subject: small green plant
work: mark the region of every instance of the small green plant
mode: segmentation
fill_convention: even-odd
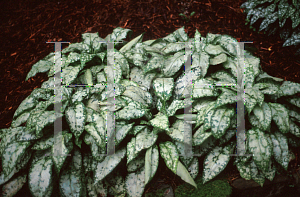
[[[187,22],[191,20],[189,19],[196,13],[193,11],[188,18],[185,14],[181,13],[179,15],[183,17],[183,20],[184,18]]]

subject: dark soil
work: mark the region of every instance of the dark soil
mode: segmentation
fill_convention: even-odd
[[[98,1],[88,0],[42,0],[29,0],[25,1],[17,0],[7,0],[0,3],[0,19],[1,23],[0,30],[0,58],[0,82],[2,86],[0,93],[0,128],[6,128],[10,127],[14,112],[23,100],[31,94],[32,90],[41,86],[42,82],[48,79],[47,74],[41,73],[25,82],[25,78],[33,65],[54,50],[54,45],[45,43],[51,41],[68,41],[72,43],[81,42],[81,35],[87,32],[91,33],[98,32],[100,37],[105,38],[116,26],[133,30],[132,37],[125,39],[128,41],[145,32],[143,40],[156,39],[166,36],[184,25],[189,37],[193,37],[196,29],[205,37],[207,33],[220,34],[226,34],[234,37],[239,41],[249,41],[254,43],[248,45],[257,49],[253,54],[260,58],[262,69],[270,75],[289,81],[300,83],[300,66],[299,57],[294,56],[295,47],[282,47],[283,42],[278,33],[271,36],[267,34],[254,32],[245,25],[245,17],[240,6],[245,0],[203,0],[199,1],[153,0],[144,1],[134,0],[102,0]],[[164,168],[158,169],[158,175],[175,189],[180,184],[185,183],[177,176]],[[235,167],[227,167],[229,182],[239,174]],[[299,150],[296,159],[290,163],[290,170],[298,171],[297,167],[300,156]],[[189,21],[185,21],[178,13],[183,13],[189,16],[192,11],[196,11]],[[151,190],[151,185],[146,188],[146,192]],[[62,44],[62,48],[66,48],[68,44]]]

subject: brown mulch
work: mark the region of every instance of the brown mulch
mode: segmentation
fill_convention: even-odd
[[[295,52],[293,47],[282,48],[283,41],[278,34],[271,36],[261,33],[254,32],[245,25],[245,16],[239,7],[245,0],[203,0],[199,1],[151,0],[146,1],[136,0],[104,0],[100,1],[86,0],[45,0],[41,1],[37,0],[7,0],[0,2],[0,19],[1,23],[0,30],[1,43],[0,56],[0,82],[1,86],[0,92],[0,128],[6,128],[10,127],[14,112],[23,100],[31,94],[32,90],[41,86],[42,82],[48,79],[46,73],[40,73],[26,81],[24,81],[33,64],[42,59],[54,50],[54,45],[45,43],[51,41],[68,41],[72,43],[80,42],[82,34],[88,32],[92,33],[99,32],[99,36],[105,38],[116,26],[133,30],[132,39],[144,32],[143,41],[164,37],[184,25],[189,37],[193,37],[196,29],[205,37],[207,33],[231,35],[239,41],[253,41],[253,44],[247,44],[258,49],[254,55],[260,58],[262,69],[272,76],[295,82],[300,83],[300,62],[296,61],[298,57],[291,55]],[[181,181],[179,177],[173,176],[168,181],[175,189]],[[189,21],[185,21],[178,13],[185,13],[189,15],[192,11],[196,11]],[[62,48],[66,48],[68,44],[62,44]],[[166,176],[163,170],[161,176]]]

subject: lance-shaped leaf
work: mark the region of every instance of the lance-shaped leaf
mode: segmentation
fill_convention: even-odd
[[[30,168],[28,177],[29,179],[29,188],[32,195],[32,196],[36,197],[41,196],[50,197],[52,193],[53,187],[53,181],[52,170],[53,162],[51,158],[51,157],[44,156],[35,162],[33,162]]]
[[[155,174],[157,170],[159,162],[159,154],[157,145],[155,145],[147,149],[145,156],[145,185],[146,185],[151,181]]]
[[[237,55],[237,51],[239,51],[239,47],[238,43],[236,39],[230,36],[226,35],[223,35],[219,36],[216,40],[216,44],[220,45],[220,46],[232,55],[235,56]]]
[[[188,170],[189,173],[194,180],[197,176],[199,172],[199,165],[198,158],[196,157],[194,157],[190,165],[187,170]]]
[[[155,93],[158,97],[164,101],[168,101],[172,95],[172,93],[174,86],[174,79],[172,78],[158,78],[153,81],[153,85],[155,92]]]
[[[116,124],[116,146],[124,139],[127,134],[132,128],[134,124],[135,123],[131,123],[131,124],[124,125]]]
[[[154,127],[168,131],[169,131],[169,120],[167,116],[161,113],[157,114],[155,118],[151,120],[150,119],[150,124]]]
[[[252,125],[257,127],[264,131],[270,126],[272,118],[272,113],[271,109],[267,103],[263,102],[262,106],[260,107],[257,105],[255,106],[253,110],[253,115],[252,113],[249,117],[249,120]]]
[[[143,38],[144,33],[140,34],[142,35],[136,37],[136,38],[133,39],[125,45],[119,50],[122,54],[123,53],[129,50],[138,43],[141,43]]]
[[[202,78],[204,78],[207,72],[209,66],[209,62],[210,56],[205,52],[193,52],[192,57],[193,60],[191,68],[199,68],[201,69],[199,75],[201,75]]]
[[[117,64],[113,65],[105,66],[104,68],[105,76],[106,74],[107,83],[119,83],[120,79],[121,81],[122,75],[122,70],[119,64]]]
[[[160,154],[164,160],[166,165],[173,173],[177,174],[177,167],[179,159],[178,151],[177,151],[176,147],[172,142],[168,141],[167,141],[159,144],[160,150]]]
[[[207,97],[212,96],[216,96],[213,85],[213,81],[211,80],[203,79],[199,79],[197,80],[196,80],[191,89],[192,89],[192,94],[193,99],[199,98],[207,96]],[[189,90],[189,86],[186,87],[185,91],[187,94]]]
[[[300,98],[294,97],[290,98],[285,98],[286,102],[287,101],[295,106],[299,107],[300,109]]]
[[[300,84],[289,81],[284,81],[280,87],[280,91],[279,91],[281,96],[290,96],[296,94],[300,92]]]
[[[199,110],[197,114],[196,127],[197,127],[204,123],[206,114],[211,111],[214,110],[215,106],[215,101],[209,101],[205,103],[204,103],[203,107],[200,111]]]
[[[232,146],[233,148],[232,144],[230,144],[224,147],[216,147],[206,156],[203,164],[204,168],[203,175],[203,184],[207,182],[215,177],[224,170],[228,163],[230,159],[231,158],[229,154],[231,154],[233,149]]]
[[[2,133],[0,145],[0,152],[1,156],[3,154],[5,149],[7,146],[9,144],[15,141],[18,135],[19,134],[23,132],[24,132],[26,127],[24,127],[20,126],[22,127],[13,128],[9,128],[1,129],[3,133]]]
[[[98,184],[94,185],[93,182],[92,178],[88,176],[87,177],[87,191],[89,196],[92,197],[98,197],[97,193],[98,194],[100,194],[100,196],[107,196],[107,188],[102,185],[104,184],[100,181]]]
[[[124,148],[122,149],[117,151],[115,154],[108,156],[105,157],[105,160],[98,164],[95,171],[94,182],[96,184],[100,181],[104,179],[120,162],[124,157],[126,153],[126,149]]]
[[[203,125],[194,133],[193,138],[193,146],[197,146],[202,144],[205,140],[211,136],[212,136],[212,133],[210,132],[206,132],[204,131],[204,127]]]
[[[289,123],[289,112],[283,105],[276,103],[268,103],[269,107],[270,106],[272,113],[272,118],[281,132],[284,133],[288,133],[290,128]]]
[[[185,51],[180,51],[172,55],[165,59],[165,64],[163,69],[162,70],[164,76],[169,77],[170,77],[177,73],[181,68],[185,61]]]
[[[77,74],[78,75],[81,68],[80,68],[81,66],[79,65],[77,66],[71,66],[63,68],[62,71],[61,75],[62,79],[62,84],[72,84],[72,82],[77,78]]]
[[[209,44],[205,47],[205,52],[209,54],[210,55],[217,56],[225,52],[223,48],[219,45],[215,45]]]
[[[267,138],[263,132],[257,128],[249,130],[248,130],[247,134],[248,146],[249,147],[247,147],[251,154],[255,154],[253,158],[256,164],[260,170],[267,170],[269,166],[269,162],[271,157],[272,151],[272,145],[268,142]]]
[[[278,18],[278,13],[276,12],[273,13],[268,15],[261,23],[259,30],[260,31],[264,30],[266,28],[271,24],[275,22]]]
[[[41,60],[39,61],[35,64],[34,64],[29,72],[26,77],[25,81],[26,81],[30,78],[34,76],[38,73],[42,73],[46,72],[53,66],[53,62],[45,60]]]
[[[63,197],[73,196],[75,197],[79,197],[83,195],[85,184],[84,186],[82,174],[83,172],[82,156],[80,152],[81,151],[75,150],[71,161],[69,165],[66,165],[66,168],[64,169],[63,170],[59,180],[59,185],[60,193],[61,193]]]
[[[183,180],[191,185],[192,185],[197,188],[197,185],[194,180],[191,176],[188,171],[183,164],[179,161],[178,160],[177,170],[176,174]]]
[[[228,128],[230,127],[231,119],[234,115],[235,110],[232,108],[225,107],[221,107],[216,109],[211,117],[211,129],[213,136],[217,139],[221,138],[225,133]]]
[[[145,168],[143,167],[138,171],[133,173],[129,173],[126,177],[125,182],[125,186],[127,193],[129,197],[142,197],[143,191],[144,193],[145,183]]]
[[[176,121],[172,126],[170,129],[171,130],[167,133],[173,140],[178,141],[183,143],[185,142],[184,140],[185,132],[188,132],[185,129],[185,127],[184,120],[176,120]]]
[[[67,108],[65,113],[66,119],[69,125],[72,132],[75,136],[77,139],[81,135],[84,130],[85,121],[86,117],[86,112],[84,104],[80,102],[76,102],[74,105],[74,106],[75,107],[71,106]]]
[[[300,137],[300,127],[295,124],[292,120],[294,119],[292,118],[291,117],[289,122],[290,124],[290,133],[291,133],[296,136],[299,137]]]
[[[223,105],[235,103],[237,102],[237,93],[231,90],[225,88],[221,88],[222,92],[221,94],[216,101],[215,108],[216,108]]]
[[[65,133],[63,134],[58,134],[54,136],[54,142],[52,148],[51,146],[52,155],[52,159],[55,165],[57,172],[59,173],[66,159],[68,153],[69,154],[71,150],[66,147],[66,145],[72,137],[72,134],[70,133]]]
[[[105,180],[105,183],[109,183],[107,184],[111,186],[108,189],[108,195],[117,196],[125,196],[126,192],[125,183],[123,176],[121,176],[119,171],[113,171],[113,172],[109,174]]]
[[[255,77],[260,73],[260,59],[253,56],[249,53],[250,52],[245,51],[245,79],[245,88],[251,88],[253,85]]]
[[[140,103],[134,102],[130,102],[127,106],[120,110],[116,112],[115,116],[117,121],[117,119],[123,119],[127,120],[140,118],[145,115],[145,114],[147,111],[147,109],[144,109]]]
[[[287,170],[289,161],[289,157],[288,142],[286,136],[285,136],[279,132],[275,132],[274,134],[270,134],[271,140],[272,138],[273,147],[273,151],[275,160],[286,170]]]
[[[130,172],[134,172],[141,168],[141,167],[145,166],[145,156],[142,154],[140,154],[140,155],[131,161],[127,166],[127,171]]]
[[[265,178],[261,171],[259,171],[259,166],[258,168],[255,162],[255,161],[252,160],[250,164],[250,166],[251,178],[260,185],[261,185],[262,188],[265,181]],[[269,167],[268,165],[267,167]]]
[[[147,126],[145,129],[138,133],[136,137],[131,139],[131,140],[127,145],[127,164],[129,164],[133,159],[137,157],[140,152],[144,149],[146,149],[152,146],[156,141],[158,136],[154,133],[153,132],[149,132]]]
[[[143,87],[145,87],[149,92],[149,90],[152,85],[152,81],[156,74],[157,73],[151,73],[143,74],[142,69],[138,68],[139,67],[135,67],[131,69],[131,71],[130,76],[131,80],[135,82]]]
[[[223,53],[217,56],[215,56],[215,57],[210,59],[210,64],[213,65],[217,65],[223,63],[227,61],[227,57],[226,54]]]
[[[173,116],[176,112],[179,108],[180,109],[185,108],[185,102],[182,100],[173,100],[171,104],[168,108],[167,112],[167,116]]]
[[[247,163],[237,162],[236,165],[237,168],[240,173],[240,176],[246,180],[251,180],[251,170],[250,165],[247,161]]]
[[[276,173],[276,167],[271,164],[273,164],[272,161],[270,161],[268,170],[267,171],[263,171],[262,173],[265,177],[271,181],[273,181],[274,178]]]
[[[30,115],[30,114],[29,112],[25,112],[23,113],[19,116],[16,118],[18,119],[12,120],[11,127],[14,128],[19,126],[27,121]]]
[[[22,175],[17,177],[3,186],[2,191],[2,196],[5,197],[13,197],[23,186],[26,183],[27,179],[27,175],[25,174],[26,175]]]
[[[16,166],[17,162],[25,153],[27,148],[31,143],[32,142],[12,142],[6,146],[2,155],[2,168],[5,175],[5,176],[9,176]]]
[[[134,86],[127,86],[125,91],[124,91],[122,95],[126,96],[132,99],[137,102],[141,103],[144,106],[150,106],[152,103],[153,102],[152,97],[150,93],[141,89],[140,87]]]

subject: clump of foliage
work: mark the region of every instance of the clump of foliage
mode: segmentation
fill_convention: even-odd
[[[300,0],[249,0],[242,4],[239,8],[245,8],[244,13],[247,13],[246,24],[250,23],[250,27],[255,24],[260,24],[258,32],[264,30],[269,32],[269,35],[275,34],[275,32],[279,32],[281,39],[285,40],[283,47],[295,45],[296,46],[300,44]],[[300,54],[300,50],[299,46],[295,54],[295,55]]]
[[[194,180],[199,173],[199,165],[203,165],[202,184],[210,181],[225,169],[231,158],[235,160],[235,164],[244,179],[253,179],[262,186],[266,178],[270,180],[274,178],[277,169],[287,169],[291,152],[289,146],[300,146],[300,117],[299,113],[300,99],[294,95],[300,91],[300,84],[294,83],[270,76],[261,70],[259,60],[246,51],[242,60],[239,54],[240,49],[237,40],[227,35],[212,34],[208,33],[205,39],[196,29],[195,38],[189,38],[183,27],[163,38],[142,42],[143,33],[129,42],[117,43],[114,49],[107,49],[106,41],[123,41],[131,30],[118,27],[103,40],[97,33],[86,33],[82,35],[82,42],[72,44],[60,52],[51,53],[33,66],[27,76],[26,80],[40,72],[47,72],[49,79],[33,91],[20,105],[16,111],[10,128],[0,130],[0,152],[3,170],[0,175],[3,196],[13,196],[27,182],[32,196],[51,196],[55,187],[59,189],[60,196],[142,196],[146,185],[150,183],[156,173],[160,156],[164,161],[166,166],[188,184],[197,188]],[[236,128],[238,123],[236,111],[237,93],[242,87],[237,82],[237,76],[242,76],[243,85],[245,89],[246,153],[254,156],[231,157],[236,148]],[[62,87],[62,106],[61,113],[54,113],[54,90],[55,58],[57,54],[61,56],[62,84],[90,84],[85,87]],[[184,63],[188,60],[184,50],[186,41],[191,42],[191,73],[185,73]],[[107,145],[106,138],[111,139],[111,132],[115,132],[115,154],[104,156],[98,154],[106,154]],[[62,117],[63,128],[60,134],[54,135],[54,122],[57,117]],[[107,127],[106,122],[110,113],[114,113],[115,121],[115,131]],[[184,114],[184,110],[187,106],[185,98],[190,92],[192,109],[190,114]],[[193,155],[183,155],[185,151],[186,139],[190,140]],[[185,126],[192,123],[192,137],[186,137]],[[63,155],[55,155],[57,143],[61,146]],[[109,58],[113,52],[114,64],[108,64]],[[113,86],[114,91],[108,92],[105,87]],[[205,157],[203,164],[199,163],[198,157]],[[91,86],[91,84],[107,84],[100,86]],[[184,121],[187,116],[191,121]],[[109,102],[114,97],[114,103]]]

